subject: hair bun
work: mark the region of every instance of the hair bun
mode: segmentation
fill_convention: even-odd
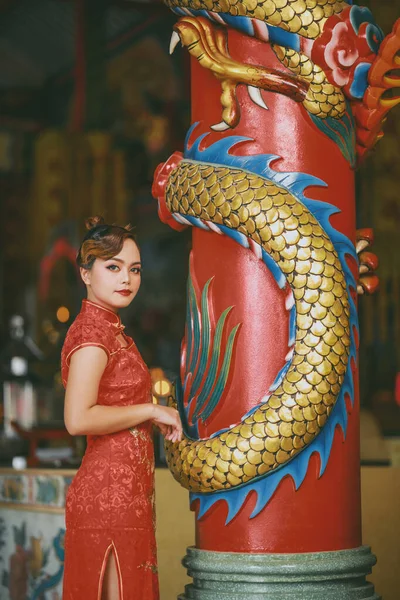
[[[85,225],[88,230],[90,230],[100,225],[104,225],[105,221],[103,217],[98,215],[96,216],[90,217],[85,221]]]

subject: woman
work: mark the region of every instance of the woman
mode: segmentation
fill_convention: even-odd
[[[104,223],[103,218],[95,217],[87,221],[88,232],[83,241],[77,257],[81,276],[87,288],[87,299],[83,301],[81,311],[69,330],[62,351],[62,377],[66,389],[64,414],[66,427],[71,435],[88,435],[87,449],[81,465],[68,491],[66,508],[65,566],[63,600],[158,600],[158,587],[154,522],[154,466],[152,436],[152,425],[156,424],[168,440],[181,440],[182,428],[178,413],[174,409],[153,404],[151,400],[151,381],[149,373],[132,339],[124,333],[117,311],[129,305],[138,292],[141,279],[140,253],[130,229]]]

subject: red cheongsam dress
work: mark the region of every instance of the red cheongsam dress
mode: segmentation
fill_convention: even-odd
[[[157,568],[154,513],[154,459],[151,426],[150,421],[113,434],[88,436],[86,453],[68,491],[66,505],[65,566],[63,600],[100,600],[103,576],[110,552],[115,555],[120,588],[120,600],[155,600],[159,598]],[[132,339],[125,335],[127,346],[123,348],[116,337],[124,330],[118,315],[84,299],[81,311],[69,330],[62,351],[62,379],[65,387],[68,377],[69,365],[72,354],[84,346],[96,346],[104,349],[109,359],[100,383],[97,401],[99,405],[111,406],[123,406],[151,402],[151,381],[149,372]]]

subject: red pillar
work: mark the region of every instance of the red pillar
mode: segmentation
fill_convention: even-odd
[[[176,27],[182,42],[192,55],[192,125],[181,164],[179,155],[158,170],[153,194],[159,199],[161,219],[177,228],[186,224],[193,225],[193,246],[191,260],[192,301],[183,351],[181,414],[188,419],[187,434],[192,437],[169,451],[170,465],[175,477],[193,491],[192,506],[196,512],[196,546],[199,550],[235,553],[315,553],[359,548],[361,541],[359,446],[359,400],[358,396],[356,295],[357,279],[354,173],[355,162],[378,138],[383,115],[389,107],[378,103],[384,87],[384,65],[392,64],[399,40],[396,32],[381,44],[380,56],[375,56],[382,37],[369,12],[345,6],[342,14],[328,18],[316,40],[302,32],[297,57],[308,56],[326,72],[322,86],[307,77],[307,69],[296,71],[289,59],[278,60],[259,21],[250,23],[257,35],[243,34],[250,22],[215,12],[208,18],[228,26],[226,39],[218,25],[212,32],[202,13],[191,12]],[[210,446],[204,440],[215,440],[211,451],[220,457],[222,474],[232,460],[224,433],[246,422],[247,413],[273,396],[270,389],[279,372],[290,360],[289,351],[304,354],[299,330],[304,308],[296,274],[279,283],[273,266],[261,252],[260,247],[278,263],[278,251],[266,243],[257,242],[246,222],[257,214],[221,219],[235,210],[235,198],[229,176],[236,170],[261,176],[290,193],[302,207],[306,207],[333,244],[346,280],[350,316],[339,336],[350,336],[351,341],[345,376],[340,386],[334,384],[336,405],[316,437],[309,436],[306,447],[288,458],[291,445],[278,465],[261,477],[250,475],[244,485],[227,484],[225,476],[212,492],[198,484]],[[195,422],[189,404],[199,402],[201,384],[207,379],[207,363],[188,367],[187,355],[193,356],[194,314],[204,312],[208,300],[211,328],[229,306],[228,325],[221,342],[227,347],[229,330],[239,324],[232,352],[231,366],[220,402],[206,419]],[[340,45],[334,46],[338,32],[344,32],[354,60],[341,63]],[[218,203],[209,200],[213,190],[203,191],[210,173],[219,173]],[[297,250],[307,245],[308,230],[299,223],[293,235],[298,235]],[[289,321],[294,318],[289,294],[294,293],[296,344],[289,337]],[[225,202],[229,208],[215,219],[215,207]],[[370,85],[364,87],[360,73],[370,70]],[[265,209],[273,231],[276,218]],[[197,372],[200,388],[190,390]],[[255,454],[263,452],[255,436]],[[329,382],[330,366],[321,376]],[[286,45],[294,44],[293,38],[284,37]],[[287,401],[297,403],[295,392]],[[333,108],[342,103],[341,115]],[[276,35],[276,27],[268,30],[270,36]],[[312,297],[312,286],[304,292]],[[373,42],[367,35],[373,28]],[[208,285],[211,292],[201,295]],[[318,309],[316,300],[310,312]],[[227,175],[220,166],[230,169]]]
[[[349,422],[346,436],[337,428],[327,468],[323,476],[319,477],[320,461],[316,453],[311,460],[306,478],[297,491],[290,476],[281,483],[266,508],[254,518],[250,518],[256,503],[256,493],[251,493],[239,513],[229,524],[225,525],[228,511],[225,501],[218,502],[202,519],[196,521],[196,546],[205,550],[240,552],[310,552],[358,547],[361,542],[359,451],[359,403],[357,394],[353,408],[349,406]],[[235,321],[242,323],[233,377],[229,390],[229,408],[218,413],[207,425],[207,436],[238,421],[270,387],[279,369],[283,367],[288,349],[288,313],[285,309],[285,297],[270,274],[256,257],[230,239],[194,228],[193,235],[193,272],[201,290],[210,277],[214,277],[215,312],[219,315],[225,307],[234,304]],[[282,157],[274,166],[275,170],[309,173],[325,182],[328,187],[308,188],[307,196],[337,206],[341,211],[331,222],[350,239],[355,241],[355,217],[354,172],[338,148],[311,125],[304,115],[304,108],[290,98],[270,92],[264,92],[263,97],[268,107],[267,111],[252,103],[244,86],[239,91],[242,116],[233,133],[254,139],[237,150],[239,154],[257,154],[266,152]],[[211,131],[210,127],[220,120],[220,84],[210,71],[203,68],[192,58],[192,123],[200,122],[195,136]],[[233,58],[277,68],[277,59],[270,49],[267,53],[264,43],[234,31],[229,31],[229,49]],[[206,140],[209,145],[218,138],[232,135],[231,130],[224,133],[211,133]],[[207,89],[207,103],[202,91]],[[316,515],[321,515],[316,527]]]

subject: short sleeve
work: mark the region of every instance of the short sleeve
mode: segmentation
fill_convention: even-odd
[[[106,352],[108,361],[109,360],[111,353],[109,332],[107,327],[104,327],[104,324],[99,324],[91,322],[75,322],[70,328],[67,334],[62,351],[62,366],[68,368],[69,368],[71,357],[76,351],[84,347],[93,346],[101,348]]]

